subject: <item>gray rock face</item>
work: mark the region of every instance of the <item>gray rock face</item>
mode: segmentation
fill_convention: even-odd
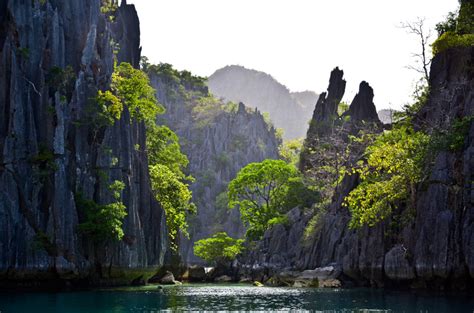
[[[188,280],[191,282],[202,282],[206,280],[206,273],[204,267],[200,266],[190,266],[188,270]]]
[[[191,217],[189,230],[190,240],[183,238],[180,249],[184,261],[198,264],[204,262],[193,255],[193,245],[196,240],[206,238],[219,231],[226,231],[230,237],[241,238],[245,231],[240,219],[240,213],[236,209],[229,211],[226,206],[219,202],[218,196],[227,189],[227,185],[236,175],[241,168],[252,162],[260,162],[267,158],[274,159],[278,157],[278,147],[281,141],[275,137],[275,129],[266,124],[262,115],[255,109],[248,109],[242,102],[236,107],[223,109],[224,103],[210,96],[206,87],[192,82],[191,78],[182,77],[180,82],[164,74],[150,73],[152,83],[157,91],[157,97],[167,110],[162,117],[162,122],[168,126],[180,136],[182,149],[189,159],[188,172],[197,179],[190,187],[193,193],[193,200],[198,208],[197,216]],[[203,101],[215,104],[209,106],[203,114],[198,106]]]
[[[171,272],[167,271],[164,276],[159,280],[160,284],[168,285],[171,284],[176,284],[176,281],[173,274]]]
[[[284,131],[284,139],[290,139],[301,138],[305,136],[311,116],[314,104],[316,102],[318,95],[310,91],[292,93],[283,85],[278,82],[271,76],[262,72],[245,68],[241,66],[231,65],[218,70],[209,77],[208,85],[210,90],[215,96],[223,98],[228,101],[241,102],[252,108],[256,108],[261,112],[268,112],[270,117],[276,128],[282,128]]]
[[[316,133],[312,128],[317,125],[318,122],[322,122],[332,118],[337,115],[338,106],[341,101],[343,96],[345,92],[346,82],[343,78],[344,72],[337,67],[331,72],[328,89],[327,92],[323,92],[318,99],[313,114],[312,120],[316,122],[311,124],[307,134],[309,138],[309,136]]]
[[[387,277],[393,280],[410,280],[415,278],[415,273],[413,268],[408,260],[408,256],[407,249],[402,245],[395,245],[391,250],[386,253],[385,257],[384,266],[384,270]]]
[[[307,225],[308,218],[303,214],[293,222],[291,227],[268,231],[258,248],[260,252],[249,257],[249,266],[256,268],[266,267],[274,270],[291,268],[302,270],[325,266],[335,263],[342,267],[343,274],[361,284],[381,286],[403,282],[413,282],[414,286],[423,286],[431,288],[468,288],[473,285],[474,271],[474,194],[473,190],[474,172],[474,126],[471,118],[463,146],[460,151],[440,151],[436,153],[428,180],[417,188],[416,217],[407,225],[394,232],[390,225],[390,220],[371,228],[366,227],[356,231],[347,229],[350,213],[341,205],[343,198],[358,184],[358,178],[354,175],[344,178],[326,214],[320,218],[319,231],[310,240],[303,238],[301,229]],[[427,129],[447,129],[455,121],[465,117],[472,117],[474,113],[474,68],[465,65],[474,62],[474,47],[447,50],[437,55],[433,60],[430,80],[431,90],[428,101],[414,120],[417,127]],[[359,91],[356,110],[348,109],[356,115],[360,112],[370,112],[360,108],[360,102],[372,103],[371,93],[367,92],[363,97]],[[375,117],[373,109],[369,116]]]
[[[113,202],[108,187],[115,179],[125,183],[122,197],[128,213],[123,226],[125,234],[124,240],[117,244],[110,244],[98,258],[102,263],[123,269],[152,267],[162,263],[166,242],[163,212],[150,193],[147,160],[135,150],[134,145],[145,145],[144,125],[130,122],[129,113],[124,111],[120,121],[93,134],[87,122],[87,113],[99,88],[103,90],[108,86],[113,68],[114,53],[110,42],[115,41],[121,47],[117,58],[137,66],[140,54],[139,45],[138,19],[133,6],[122,5],[116,13],[116,22],[111,22],[100,11],[101,2],[97,0],[69,1],[51,1],[42,4],[38,1],[2,1],[0,19],[0,144],[0,275],[14,279],[22,273],[39,276],[43,273],[72,273],[77,276],[87,276],[95,263],[91,243],[77,231],[77,226],[84,218],[84,213],[76,207],[75,194],[81,192],[83,196],[102,204]],[[58,80],[58,73],[65,73],[69,65],[73,73]]]

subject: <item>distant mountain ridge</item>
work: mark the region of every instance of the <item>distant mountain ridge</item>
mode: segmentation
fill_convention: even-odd
[[[214,72],[208,79],[208,85],[211,93],[228,101],[239,102],[244,102],[248,107],[257,108],[262,112],[268,112],[273,123],[276,128],[282,128],[284,131],[283,139],[291,139],[304,137],[308,128],[308,122],[311,118],[314,107],[319,95],[312,91],[292,92],[285,86],[270,75],[266,73],[236,65],[229,65]]]

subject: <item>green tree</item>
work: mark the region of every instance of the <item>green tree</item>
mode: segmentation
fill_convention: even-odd
[[[366,225],[372,226],[392,215],[393,209],[403,204],[414,209],[416,184],[421,181],[424,167],[427,148],[430,140],[429,136],[420,131],[416,132],[412,127],[404,124],[380,135],[366,150],[366,161],[360,161],[357,167],[351,170],[353,174],[359,174],[361,182],[345,199],[344,205],[348,207],[352,215],[349,227],[354,228]]]
[[[157,114],[164,113],[164,108],[160,105],[158,103],[155,97],[155,90],[151,87],[148,76],[143,71],[136,69],[129,63],[124,62],[117,66],[112,76],[111,89],[113,94],[125,105],[127,106],[132,118],[138,121],[147,120],[155,120]]]
[[[123,182],[115,180],[108,188],[112,192],[115,202],[103,205],[101,205],[92,200],[86,199],[79,193],[75,198],[77,207],[85,213],[85,221],[78,226],[81,232],[92,239],[94,243],[99,244],[110,240],[117,241],[122,239],[124,235],[122,228],[123,220],[127,214],[125,206],[121,200],[121,192],[125,186]]]
[[[185,179],[192,180],[192,177],[186,176],[183,172],[189,162],[187,156],[181,152],[181,147],[179,141],[179,137],[170,129],[166,126],[162,125],[161,126],[157,125],[154,122],[147,125],[147,137],[146,141],[148,161],[150,165],[159,164],[166,165],[175,175],[181,179]]]
[[[231,181],[228,187],[229,209],[239,205],[242,220],[248,227],[246,235],[248,239],[255,240],[260,238],[269,226],[268,222],[275,218],[280,217],[290,209],[294,207],[302,204],[302,198],[298,196],[302,190],[308,190],[303,184],[301,176],[295,167],[281,160],[265,160],[260,163],[251,163],[240,170],[235,179]],[[312,194],[309,190],[307,194]]]
[[[154,193],[155,197],[160,203],[165,211],[168,229],[168,233],[171,241],[171,247],[175,250],[177,249],[179,238],[178,234],[180,230],[185,236],[188,236],[187,229],[188,225],[186,219],[187,214],[191,213],[195,213],[196,209],[195,205],[191,202],[192,194],[187,184],[183,183],[179,176],[177,175],[165,165],[158,164],[148,166],[151,180],[151,186]]]
[[[289,140],[282,143],[279,147],[279,153],[281,158],[288,163],[293,165],[296,167],[300,166],[298,165],[299,161],[300,155],[303,145],[303,139],[296,139],[292,140]]]
[[[208,238],[199,240],[194,243],[194,254],[204,260],[210,263],[217,265],[225,265],[235,259],[237,255],[243,251],[243,239],[235,239],[231,237],[230,238],[226,232],[219,232]]]

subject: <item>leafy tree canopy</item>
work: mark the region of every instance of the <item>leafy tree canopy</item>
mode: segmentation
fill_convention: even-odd
[[[195,205],[191,202],[192,194],[187,184],[183,183],[179,176],[171,170],[166,165],[158,164],[148,166],[149,167],[152,189],[154,192],[156,198],[164,208],[166,216],[169,235],[171,240],[172,248],[176,249],[178,241],[178,232],[181,231],[184,235],[188,236],[187,229],[188,225],[186,219],[187,213],[195,213],[196,209]]]
[[[146,120],[155,120],[157,114],[164,113],[164,108],[160,105],[158,103],[155,97],[155,90],[150,85],[149,78],[143,71],[133,68],[131,64],[124,62],[117,66],[112,76],[111,91],[124,104],[128,107],[132,118],[139,121]]]
[[[381,134],[366,150],[366,161],[359,161],[359,168],[352,169],[352,173],[360,174],[361,183],[345,198],[345,204],[351,212],[352,216],[349,226],[354,228],[366,225],[372,226],[390,216],[394,208],[404,203],[409,206],[415,205],[409,200],[414,198],[415,186],[422,178],[425,158],[430,137],[422,132],[417,132],[411,127],[406,124]]]
[[[170,129],[166,125],[159,126],[153,123],[147,126],[147,141],[146,141],[149,164],[159,164],[167,166],[178,178],[192,180],[192,177],[187,176],[182,172],[188,165],[189,161],[186,155],[181,152],[181,147],[179,143],[179,137]]]
[[[241,253],[243,249],[243,239],[235,239],[231,237],[230,238],[226,232],[219,232],[208,238],[199,240],[194,243],[194,254],[197,256],[210,263],[219,264],[225,264],[235,259],[237,255]]]
[[[86,219],[84,223],[79,224],[79,230],[83,233],[91,238],[96,244],[110,240],[121,240],[124,235],[122,228],[123,220],[127,214],[125,205],[121,202],[121,192],[125,186],[123,182],[115,180],[109,187],[110,192],[111,191],[115,201],[109,204],[101,205],[92,200],[86,199],[80,194],[76,194],[75,198],[77,207],[85,213]]]
[[[307,189],[304,185],[301,176],[295,167],[281,160],[265,160],[260,163],[251,163],[240,170],[235,179],[231,181],[228,187],[229,209],[239,205],[242,221],[248,225],[247,238],[254,240],[259,239],[269,226],[268,223],[270,220],[283,215],[290,209],[296,206],[311,203],[314,199],[307,199],[303,194],[307,195],[310,198],[315,197],[315,193]]]

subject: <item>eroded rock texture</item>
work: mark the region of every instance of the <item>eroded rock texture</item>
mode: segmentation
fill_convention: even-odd
[[[474,164],[474,126],[471,119],[467,125],[468,133],[460,151],[436,151],[428,179],[417,187],[417,200],[416,215],[408,225],[394,228],[390,220],[371,228],[366,227],[356,231],[347,229],[351,214],[341,204],[344,198],[358,183],[357,177],[353,175],[344,179],[335,194],[327,212],[320,216],[313,237],[303,237],[303,231],[311,217],[295,208],[289,215],[292,226],[277,226],[267,232],[259,247],[260,252],[251,255],[247,265],[257,268],[265,267],[272,269],[292,268],[300,270],[321,267],[332,264],[342,267],[343,276],[361,284],[380,286],[395,284],[409,284],[414,287],[439,288],[471,288],[474,275],[474,200],[473,186]],[[432,62],[430,83],[431,89],[427,103],[415,118],[415,126],[430,132],[441,129],[447,129],[457,121],[472,117],[474,109],[474,74],[473,69],[474,47],[450,49],[437,55]],[[352,119],[374,121],[379,124],[372,101],[373,95],[372,89],[363,82],[348,112]],[[329,95],[322,94],[316,106],[314,120],[322,122],[327,121],[327,114],[333,114],[335,109],[329,99],[339,100],[342,96],[336,90],[343,90],[344,82],[341,75],[331,74],[331,83],[336,87],[330,88]],[[311,144],[311,139],[324,133],[315,122],[314,127],[309,129],[306,144]]]
[[[140,55],[138,18],[134,6],[124,3],[116,10],[114,22],[100,12],[100,0],[36,1],[2,1],[0,30],[0,273],[11,279],[30,277],[21,275],[30,274],[37,279],[41,273],[48,277],[66,276],[70,277],[87,276],[96,260],[113,268],[133,269],[151,267],[162,263],[166,245],[163,212],[150,194],[147,159],[135,150],[136,145],[145,146],[144,125],[130,121],[128,111],[124,111],[120,120],[112,127],[105,127],[94,133],[87,117],[98,89],[107,89],[113,69],[114,49],[118,51],[118,60],[129,62],[137,68]],[[126,183],[121,197],[129,212],[124,222],[125,239],[118,244],[110,244],[95,258],[90,241],[78,232],[77,226],[85,217],[76,205],[76,192],[103,205],[114,201],[108,187],[115,179]]]
[[[188,172],[197,179],[190,187],[193,192],[193,200],[198,207],[198,214],[190,218],[190,240],[182,240],[181,253],[183,258],[186,262],[197,263],[203,262],[193,255],[193,243],[197,240],[208,237],[219,231],[225,231],[233,238],[242,238],[245,230],[240,219],[240,215],[237,209],[228,211],[227,202],[223,202],[218,199],[227,188],[228,183],[233,179],[241,168],[252,162],[260,162],[267,158],[274,159],[278,158],[278,147],[281,141],[275,137],[275,129],[266,123],[262,115],[255,109],[247,108],[242,102],[235,106],[227,106],[221,101],[214,98],[210,95],[206,86],[197,84],[183,77],[177,81],[164,74],[158,75],[151,73],[152,84],[157,90],[157,97],[167,110],[160,121],[167,125],[179,135],[182,148],[189,159]],[[199,109],[202,103],[214,103],[206,107],[205,111]]]

